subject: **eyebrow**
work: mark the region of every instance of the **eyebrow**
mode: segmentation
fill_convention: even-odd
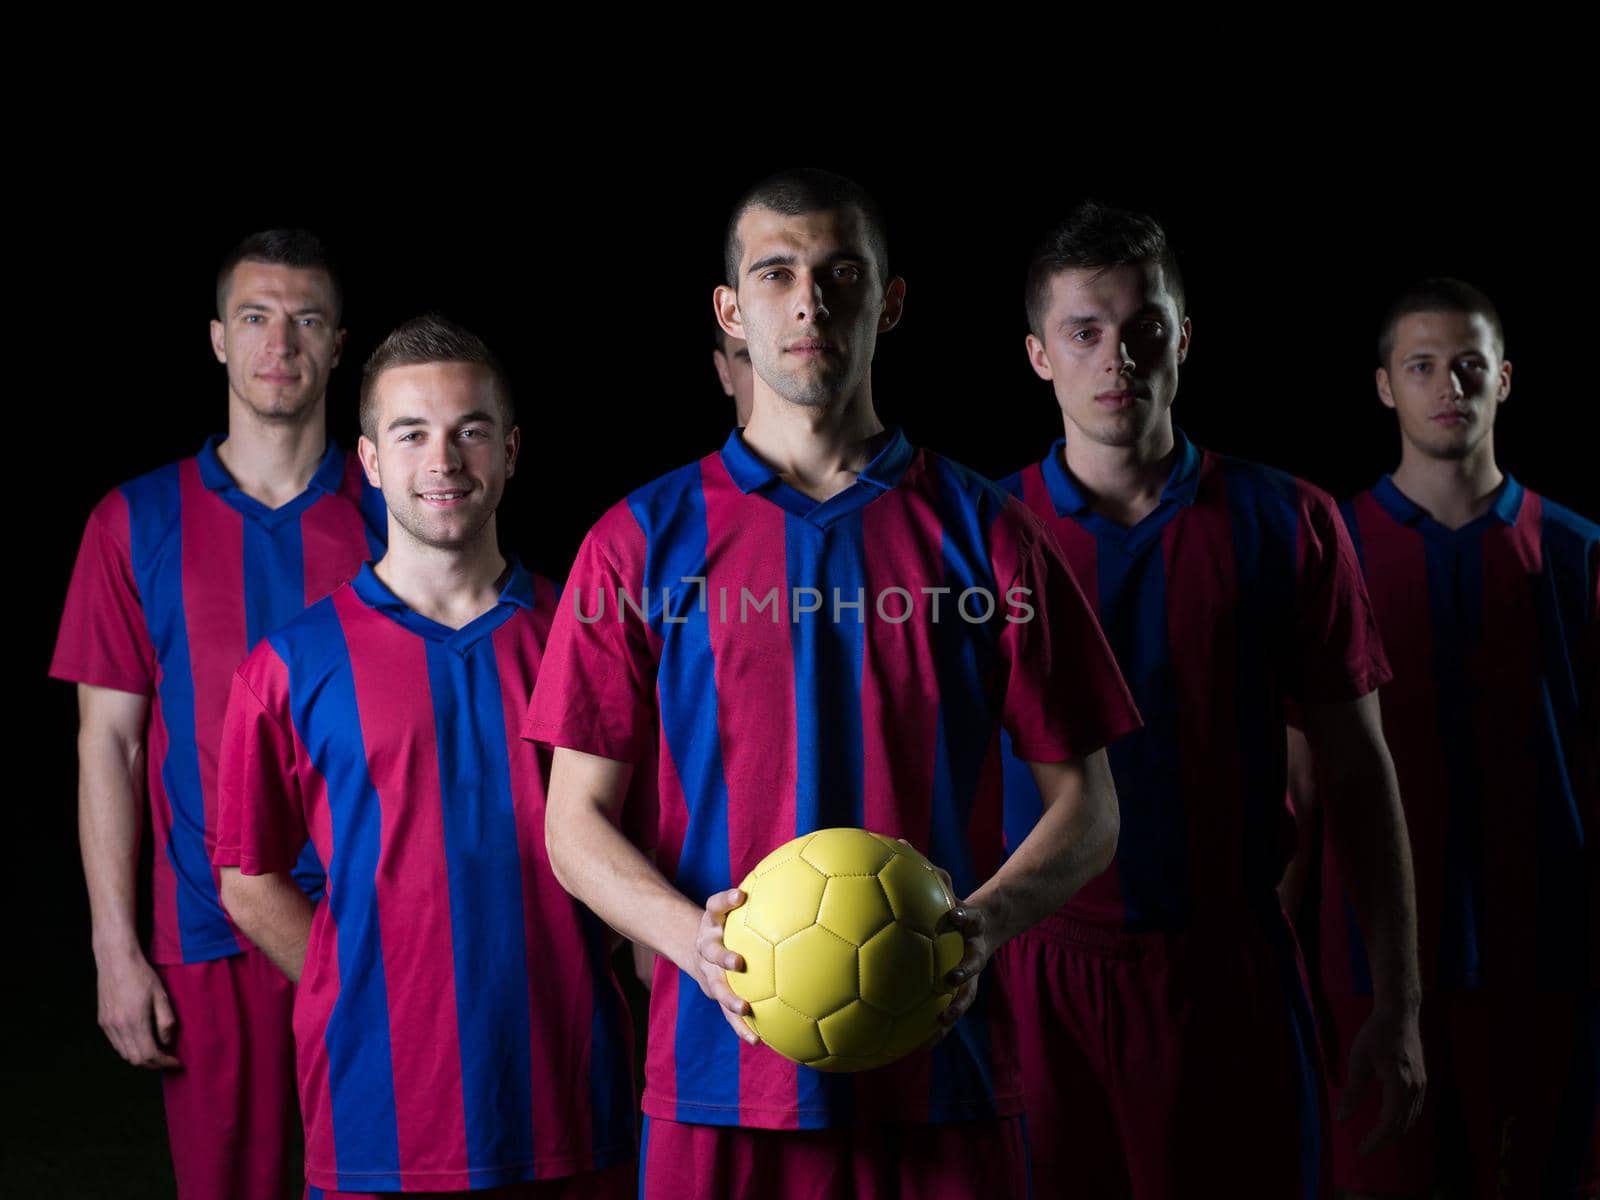
[[[237,305],[234,311],[238,314],[248,311],[270,311],[270,306],[262,302],[254,301],[245,301]],[[294,316],[313,315],[327,316],[328,310],[319,305],[311,305],[292,310],[290,314]]]
[[[485,410],[475,410],[466,414],[457,421],[453,427],[457,428],[476,423],[494,423],[495,416]],[[424,418],[415,416],[402,416],[394,419],[385,427],[387,431],[408,427],[426,426],[431,423]]]
[[[747,270],[746,274],[755,274],[774,266],[792,266],[799,260],[793,253],[772,254],[755,261]],[[851,247],[844,247],[825,258],[820,265],[831,265],[841,262],[866,263],[869,257],[862,251]]]

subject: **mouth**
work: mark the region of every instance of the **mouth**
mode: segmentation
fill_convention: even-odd
[[[465,501],[471,494],[470,489],[437,489],[415,494],[427,505],[434,508],[447,509],[455,506]]]
[[[257,377],[272,386],[286,386],[296,383],[299,378],[297,374],[272,372],[262,374]]]
[[[1138,398],[1137,393],[1132,390],[1118,390],[1098,393],[1094,398],[1097,405],[1112,411],[1119,411],[1132,407]]]
[[[791,343],[785,347],[785,353],[793,354],[803,358],[813,359],[824,356],[837,356],[838,350],[822,339],[808,338]]]
[[[1448,427],[1453,427],[1466,424],[1472,419],[1472,414],[1466,411],[1451,409],[1436,414],[1430,419],[1434,423]]]

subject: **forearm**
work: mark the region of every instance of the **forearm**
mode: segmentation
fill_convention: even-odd
[[[221,872],[221,895],[224,908],[240,929],[291,981],[298,982],[304,965],[313,913],[312,905],[287,872],[245,876],[235,867],[222,867]]]
[[[140,953],[136,922],[136,873],[142,824],[139,782],[143,764],[143,748],[85,724],[79,734],[79,838],[91,916],[92,944],[97,961]]]
[[[1318,780],[1327,793],[1321,806],[1324,827],[1343,888],[1350,901],[1365,942],[1376,1004],[1393,1009],[1414,1009],[1420,1005],[1421,989],[1417,958],[1415,895],[1409,839],[1393,764],[1381,738],[1375,745],[1319,752],[1323,767]]]
[[[994,947],[1000,945],[1056,911],[1082,887],[1105,870],[1114,857],[1119,826],[1115,789],[1103,749],[1077,764],[1034,764],[1034,770],[1043,794],[1051,799],[1035,827],[996,873],[967,899],[969,903],[985,910]]]

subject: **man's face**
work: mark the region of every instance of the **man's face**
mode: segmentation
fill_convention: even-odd
[[[430,363],[383,370],[375,383],[376,441],[362,437],[358,448],[370,482],[380,487],[393,520],[416,541],[437,548],[465,548],[481,534],[492,519],[514,468],[520,441],[520,431],[502,429],[491,373],[470,363]]]
[[[1453,312],[1420,312],[1403,315],[1397,323],[1389,363],[1377,369],[1377,385],[1382,403],[1396,411],[1403,441],[1427,457],[1446,459],[1466,458],[1490,436],[1499,404],[1509,396],[1512,365],[1502,359],[1489,322],[1480,314]]]
[[[1181,317],[1157,264],[1137,264],[1104,269],[1072,269],[1056,274],[1051,280],[1051,297],[1040,334],[1027,337],[1029,360],[1038,376],[1050,382],[1067,423],[1082,437],[1107,446],[1135,446],[1145,439],[1167,416],[1178,388],[1179,367],[1186,355],[1192,330],[1189,321]]]
[[[753,403],[754,374],[746,342],[742,339],[724,335],[722,349],[713,350],[714,363],[725,395],[735,400],[736,424],[741,427],[748,425]]]
[[[217,359],[225,364],[231,393],[262,419],[290,421],[305,419],[323,398],[330,374],[339,361],[346,332],[336,327],[331,279],[325,271],[246,260],[233,268],[222,318],[211,322],[211,340]]]
[[[898,319],[905,286],[901,280],[879,281],[871,259],[860,214],[853,209],[819,211],[790,216],[756,207],[743,214],[737,226],[742,252],[737,288],[720,287],[715,296],[723,331],[746,342],[755,376],[790,404],[823,408],[854,395],[868,376],[878,334],[892,327]]]

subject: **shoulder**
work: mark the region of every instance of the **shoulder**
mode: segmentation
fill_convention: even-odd
[[[1565,540],[1591,548],[1600,543],[1600,525],[1568,508],[1544,496],[1529,489],[1526,496],[1540,504],[1540,518],[1546,535],[1553,533]]]

